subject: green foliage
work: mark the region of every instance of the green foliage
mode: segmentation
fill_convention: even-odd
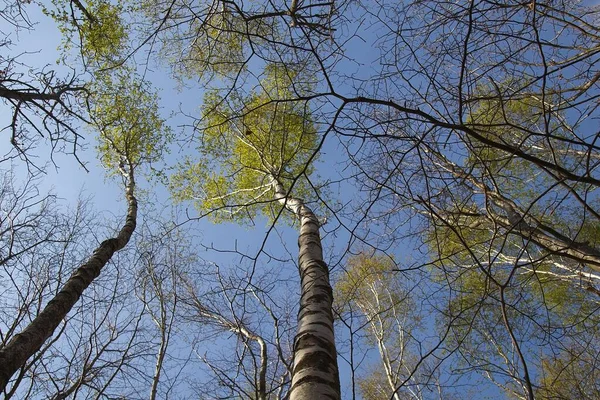
[[[262,49],[270,43],[263,38],[276,40],[281,36],[278,32],[280,28],[279,19],[268,15],[257,18],[248,18],[248,10],[243,11],[236,5],[230,2],[198,2],[191,4],[168,6],[156,0],[143,0],[141,8],[150,20],[160,20],[164,18],[163,7],[169,7],[171,20],[177,21],[177,29],[160,31],[163,42],[160,59],[169,60],[169,67],[181,78],[201,79],[211,83],[214,78],[231,78],[236,80],[236,84],[241,83],[237,79],[241,73],[249,72],[249,61],[258,49]]]
[[[118,2],[115,4],[105,1],[87,3],[90,13],[94,16],[94,20],[84,19],[80,32],[82,39],[82,52],[88,61],[88,63],[93,63],[100,67],[113,65],[120,61],[119,58],[127,41],[128,35],[121,17],[124,11],[122,3]]]
[[[486,373],[513,397],[523,393],[519,380],[522,375],[519,363],[511,360],[516,360],[515,347],[509,333],[510,328],[527,360],[531,373],[541,366],[539,348],[550,348],[552,352],[560,350],[565,343],[581,336],[590,340],[590,326],[596,326],[598,300],[595,294],[581,290],[575,290],[571,282],[558,278],[550,260],[537,263],[534,269],[529,265],[516,266],[513,262],[502,262],[500,257],[494,263],[468,266],[446,263],[445,280],[450,283],[451,289],[445,313],[437,322],[442,333],[449,327],[451,332],[447,344],[452,348],[459,348],[465,367],[475,365]],[[548,334],[561,340],[548,342]],[[503,312],[503,306],[509,323],[507,328]],[[545,386],[549,384],[543,380],[538,384]],[[549,354],[545,356],[548,361],[554,356]]]
[[[491,197],[484,195],[482,185],[490,192],[495,192],[517,205],[530,226],[536,227],[541,223],[551,228],[544,231],[551,237],[554,230],[567,237],[594,245],[598,243],[599,221],[572,203],[564,200],[568,196],[559,192],[555,179],[530,162],[471,138],[468,142],[463,171],[472,178],[448,189],[451,195],[442,198],[444,222],[437,220],[430,224],[427,240],[440,266],[456,264],[477,268],[480,261],[483,265],[512,263],[516,259],[532,257],[546,257],[534,266],[542,272],[551,270],[553,255],[544,256],[544,250],[528,239],[520,236],[514,229],[496,223],[496,218],[503,218],[510,221],[507,210],[496,204]],[[577,153],[570,150],[564,142],[558,141],[549,146],[548,133],[555,138],[568,137],[563,125],[551,121],[545,132],[543,116],[545,112],[539,99],[526,96],[504,100],[489,88],[482,88],[469,117],[467,124],[484,137],[525,150],[539,157],[563,165],[572,165]],[[598,202],[582,191],[581,195],[591,205]],[[491,275],[503,268],[491,268]],[[503,86],[510,87],[512,82],[508,82]],[[558,260],[561,264],[570,261]]]
[[[578,242],[586,243],[596,248],[600,247],[600,223],[588,212],[579,207],[574,207],[566,212],[561,214],[562,220],[560,226],[563,230],[569,233],[569,236],[575,238]],[[587,201],[592,209],[597,210],[600,203],[600,198],[593,199],[591,198]]]
[[[546,346],[556,353],[561,351],[561,346],[589,329],[590,321],[596,319],[597,295],[588,291],[575,289],[578,285],[584,289],[586,284],[564,268],[581,269],[574,262],[547,252],[512,228],[497,223],[495,218],[508,218],[508,212],[483,193],[483,186],[518,205],[532,227],[546,224],[549,236],[554,230],[582,242],[597,243],[598,221],[582,213],[581,209],[566,201],[555,184],[555,179],[530,162],[471,138],[468,142],[463,168],[470,178],[446,190],[450,194],[440,199],[440,213],[445,221],[437,219],[431,223],[427,239],[435,261],[434,275],[451,286],[445,315],[437,321],[441,331],[451,327],[448,344],[460,350],[465,366],[477,366],[509,394],[514,396],[523,395],[521,366],[518,361],[509,328],[527,359],[531,373],[538,368],[547,370],[546,377],[536,383],[547,388],[539,391],[541,398],[561,398],[555,384],[550,384],[560,373],[548,370],[548,362],[560,364],[554,355],[546,354],[543,361],[536,346]],[[473,109],[468,121],[470,127],[486,138],[524,150],[540,158],[566,166],[576,165],[577,153],[559,140],[549,145],[548,132],[556,138],[568,137],[559,123],[545,124],[540,100],[526,97],[505,101],[483,93]],[[548,343],[549,332],[562,340]],[[548,390],[554,390],[555,395],[544,397]],[[594,202],[591,196],[585,195],[590,205]],[[573,359],[573,366],[581,362]]]
[[[498,240],[500,245],[504,244],[502,238],[494,237],[493,231],[485,224],[479,224],[481,216],[469,216],[467,211],[465,216],[456,217],[456,219],[448,220],[444,223],[430,226],[427,239],[430,244],[432,252],[436,255],[439,261],[438,264],[447,261],[451,263],[468,264],[474,264],[473,254],[480,254],[490,248],[490,244]]]
[[[556,357],[542,359],[542,368],[541,372],[542,378],[539,387],[536,391],[536,398],[546,400],[569,400],[573,399],[592,400],[600,398],[600,374],[596,365],[597,361],[589,348],[571,348],[563,351]]]
[[[373,308],[373,302],[378,302],[377,308],[384,310],[390,310],[393,306],[398,305],[403,301],[405,296],[404,292],[395,281],[394,273],[395,265],[394,261],[390,258],[378,255],[371,255],[362,253],[349,259],[346,266],[346,272],[336,283],[334,289],[335,294],[334,298],[341,304],[341,310],[347,303],[357,303],[362,307],[369,309]],[[384,299],[374,299],[375,294],[379,294]]]
[[[291,87],[295,74],[286,69],[269,67],[259,89],[246,96],[231,95],[224,99],[217,90],[207,92],[202,114],[203,130],[201,145],[198,149],[200,159],[196,166],[189,160],[182,164],[172,180],[173,194],[178,199],[194,199],[199,209],[206,211],[221,210],[213,218],[231,217],[239,221],[260,213],[270,218],[278,217],[282,206],[274,200],[273,179],[277,180],[288,190],[293,189],[292,196],[303,198],[311,193],[306,178],[312,171],[311,162],[317,150],[318,136],[307,103],[293,100]]]
[[[392,395],[392,391],[385,375],[384,369],[380,366],[374,369],[368,374],[358,380],[358,386],[363,399],[366,400],[371,400],[390,399]]]
[[[123,1],[92,0],[84,3],[77,0],[71,1],[53,0],[53,9],[45,8],[44,12],[56,20],[64,36],[65,44],[64,48],[65,54],[74,46],[79,46],[80,53],[86,66],[92,74],[92,80],[87,86],[89,111],[93,129],[99,131],[99,143],[97,147],[102,163],[111,173],[115,173],[119,165],[126,163],[136,166],[142,163],[153,163],[159,161],[172,138],[172,134],[159,114],[157,94],[153,93],[149,85],[135,74],[135,69],[122,64],[123,54],[127,49],[128,31],[124,22],[128,9]],[[63,62],[68,63],[65,55]],[[159,171],[153,170],[158,175]]]
[[[409,377],[417,364],[415,344],[412,340],[414,333],[420,328],[421,319],[416,306],[401,280],[402,276],[393,270],[397,267],[391,258],[376,254],[362,253],[348,260],[345,272],[336,282],[334,289],[335,308],[342,314],[357,309],[361,312],[360,319],[367,327],[367,342],[379,348],[381,360],[378,368],[358,381],[361,392],[366,399],[389,398],[396,386]],[[393,388],[383,371],[390,371]],[[400,394],[405,392],[400,390]]]
[[[148,84],[126,70],[115,75],[101,74],[93,85],[94,95],[92,101],[91,113],[94,123],[94,128],[100,132],[99,143],[97,148],[103,164],[110,170],[115,172],[118,165],[125,161],[135,166],[144,163],[152,163],[161,160],[164,152],[172,138],[170,130],[163,119],[159,115],[157,95],[151,92]]]
[[[517,146],[532,144],[527,142],[527,130],[536,127],[543,115],[539,102],[530,98],[514,99],[504,101],[492,98],[477,102],[478,106],[474,108],[468,118],[467,125],[475,129],[485,137],[500,143],[505,143]],[[472,152],[468,159],[471,164],[482,163],[492,172],[508,161],[517,162],[523,166],[527,165],[523,160],[513,159],[513,156],[501,150],[496,149],[482,143],[473,142]]]
[[[204,18],[195,18],[190,26],[189,33],[195,40],[184,50],[188,53],[182,68],[187,76],[196,76],[205,77],[207,72],[214,73],[218,76],[235,76],[240,72],[247,69],[247,61],[252,51],[251,44],[258,47],[263,43],[262,38],[276,32],[278,23],[275,18],[260,18],[247,21],[231,6],[223,2],[217,6],[213,5],[208,9]]]
[[[369,330],[374,337],[393,344],[393,346],[406,346],[402,337],[402,332],[409,332],[418,327],[421,319],[416,311],[416,307],[404,285],[395,271],[396,266],[392,258],[376,254],[360,253],[359,255],[351,257],[347,262],[345,273],[335,282],[334,289],[335,308],[341,313],[357,306],[370,326]]]
[[[546,144],[540,143],[541,138],[530,133],[538,131],[543,114],[540,102],[530,98],[506,100],[490,99],[479,101],[469,116],[467,124],[484,137],[499,143],[507,144],[523,150],[533,151],[538,148],[543,148]],[[466,158],[466,167],[474,169],[473,173],[488,184],[492,183],[500,187],[514,198],[518,199],[523,203],[534,200],[537,194],[531,184],[534,179],[540,184],[545,184],[552,181],[528,162],[512,154],[498,149],[476,140],[470,140],[469,145],[469,152]],[[548,158],[548,154],[541,154],[540,158]]]
[[[79,47],[86,64],[95,68],[111,67],[119,62],[127,43],[128,33],[122,18],[125,11],[124,2],[110,2],[105,0],[89,1],[85,5],[78,1],[52,0],[53,8],[42,7],[44,12],[55,20],[63,35],[63,58],[74,47]],[[79,11],[76,15],[72,10]]]

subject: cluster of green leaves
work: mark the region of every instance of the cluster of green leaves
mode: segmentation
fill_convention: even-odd
[[[287,68],[277,67],[268,67],[259,89],[252,91],[248,96],[230,95],[225,99],[217,90],[207,91],[202,116],[203,125],[201,142],[198,151],[201,156],[199,161],[194,162],[190,159],[182,164],[172,180],[173,194],[178,200],[193,199],[200,210],[207,211],[222,210],[222,212],[212,214],[214,218],[230,217],[240,221],[260,213],[272,219],[279,215],[282,206],[274,200],[273,180],[280,182],[288,192],[293,189],[291,196],[298,198],[309,196],[312,191],[307,180],[312,171],[311,161],[317,156],[318,136],[307,103],[295,100],[292,90],[293,82],[297,73]]]
[[[547,358],[542,361],[542,369],[541,373],[542,377],[541,384],[536,393],[536,398],[547,400],[569,400],[575,398],[585,400],[591,400],[600,398],[600,373],[597,367],[597,360],[590,348],[581,348],[576,348],[564,349],[556,358]]]
[[[367,324],[367,343],[378,347],[380,342],[385,346],[390,368],[397,385],[408,378],[417,362],[416,352],[411,341],[412,335],[421,326],[421,317],[414,302],[405,286],[395,271],[396,265],[393,259],[382,255],[369,253],[361,253],[348,259],[344,273],[336,282],[334,289],[335,308],[342,314],[358,309],[362,323]],[[395,389],[391,387],[382,360],[375,367],[357,380],[362,396],[367,399],[390,398]],[[397,392],[403,398],[409,398],[404,387]]]
[[[82,53],[89,63],[93,63],[101,67],[107,66],[111,66],[120,62],[119,56],[123,53],[123,49],[126,45],[128,37],[128,33],[124,25],[122,18],[124,11],[124,7],[122,2],[114,2],[102,1],[88,3],[90,13],[94,16],[94,21],[86,18],[81,26],[82,48]]]
[[[543,142],[543,110],[540,106],[540,102],[530,98],[503,100],[493,98],[479,101],[469,116],[467,124],[484,137],[498,143],[507,144],[523,150],[538,152],[547,145]],[[546,185],[550,182],[548,177],[536,168],[529,162],[508,152],[498,149],[477,140],[473,139],[468,141],[468,152],[465,162],[467,168],[471,169],[473,174],[487,184],[500,187],[512,197],[517,199],[524,203],[534,200],[539,193],[536,193],[536,185]],[[541,158],[547,159],[550,152],[541,152]]]
[[[95,129],[99,130],[99,143],[97,147],[103,165],[114,173],[122,162],[126,162],[136,166],[143,163],[152,163],[160,161],[167,146],[173,138],[171,131],[159,114],[157,94],[151,91],[149,85],[130,71],[123,70],[115,74],[98,74],[93,86],[93,92],[91,112]]]
[[[384,256],[361,253],[358,255],[350,258],[346,265],[345,273],[336,281],[335,288],[335,296],[336,300],[340,305],[339,309],[343,309],[348,303],[357,303],[361,307],[368,309],[374,307],[373,302],[378,302],[376,308],[389,311],[390,309],[406,300],[404,291],[399,286],[394,273],[395,265],[393,259]],[[374,299],[374,294],[380,294],[384,299]]]
[[[467,121],[468,126],[478,131],[482,136],[499,143],[504,143],[520,147],[528,147],[535,144],[531,141],[533,137],[527,133],[539,131],[543,121],[543,110],[540,106],[540,102],[531,98],[526,98],[505,100],[499,99],[491,91],[486,99],[484,94],[490,91],[485,89],[482,93],[485,99],[478,101],[472,110]],[[470,154],[467,158],[468,164],[486,167],[491,175],[508,163],[518,163],[522,165],[526,165],[524,161],[508,153],[480,142],[473,140]]]
[[[44,12],[56,21],[63,36],[63,59],[67,56],[73,47],[79,48],[85,63],[94,68],[103,68],[115,65],[120,62],[120,56],[127,45],[129,35],[122,17],[126,8],[124,1],[113,2],[104,0],[92,0],[84,4],[80,1],[52,0],[53,8],[43,7]]]
[[[598,299],[596,294],[582,290],[575,290],[572,282],[559,278],[550,258],[527,265],[522,259],[519,267],[501,256],[495,258],[489,253],[485,256],[483,252],[484,246],[472,249],[478,256],[467,264],[458,262],[457,258],[450,258],[443,263],[444,271],[439,273],[451,288],[444,317],[437,321],[442,332],[450,327],[449,345],[459,349],[465,367],[476,366],[487,373],[506,390],[514,394],[523,392],[517,381],[523,377],[521,367],[516,359],[515,349],[508,329],[513,333],[528,361],[530,372],[544,368],[545,363],[555,363],[554,358],[562,352],[563,347],[582,341],[596,341],[591,334],[590,326],[597,324],[599,317],[597,313]],[[568,379],[568,370],[562,373],[556,370],[547,372],[547,376],[534,378],[541,392],[557,389],[546,385],[560,386],[561,379]],[[507,328],[503,312],[503,301],[508,324]],[[547,353],[540,357],[540,348],[546,349]],[[548,342],[549,336],[561,339]],[[506,379],[507,374],[513,374],[513,379]],[[447,231],[448,237],[453,235]]]
[[[523,215],[531,226],[535,226],[537,221],[577,241],[595,243],[600,222],[571,199],[567,191],[557,184],[555,178],[534,164],[512,154],[471,138],[465,144],[468,152],[464,159],[463,172],[472,179],[461,181],[452,189],[451,200],[442,206],[447,214],[443,223],[432,223],[429,235],[432,250],[442,259],[451,259],[460,264],[474,264],[477,258],[492,259],[498,254],[514,257],[540,254],[540,249],[525,238],[521,238],[512,230],[493,223],[494,215],[509,217],[507,211],[483,194],[483,189],[472,181],[477,181],[486,188],[519,206]],[[576,164],[580,154],[567,146],[569,133],[561,123],[543,120],[545,111],[540,100],[533,97],[504,100],[488,88],[481,90],[481,95],[473,107],[468,120],[469,126],[483,136],[496,142],[507,144],[534,154],[541,159],[549,160],[563,166]],[[584,185],[575,184],[574,189],[591,205],[598,204],[595,195],[590,195]]]
[[[86,86],[91,124],[91,129],[100,132],[97,148],[102,164],[112,173],[117,172],[119,166],[125,163],[132,166],[159,161],[173,138],[170,130],[160,116],[157,94],[153,91],[149,84],[136,74],[135,67],[131,67],[123,63],[124,55],[128,48],[129,31],[124,20],[131,6],[122,1],[92,0],[84,3],[77,0],[71,1],[53,0],[53,9],[46,8],[45,12],[56,20],[63,34],[65,45],[65,55],[74,46],[78,46],[83,62],[87,66],[92,78]],[[65,57],[62,62],[68,63]]]
[[[450,200],[442,204],[444,221],[431,221],[427,239],[435,264],[433,276],[451,286],[445,316],[437,322],[441,330],[451,327],[450,345],[459,349],[466,367],[476,366],[512,395],[522,395],[522,367],[517,359],[509,328],[519,343],[532,371],[546,370],[546,377],[533,377],[541,393],[559,392],[552,388],[561,384],[562,376],[568,377],[568,367],[563,374],[548,367],[548,363],[559,363],[563,347],[575,343],[588,330],[589,320],[597,320],[598,295],[584,290],[576,290],[579,280],[566,278],[569,272],[556,267],[557,263],[576,267],[572,261],[551,254],[507,227],[495,224],[492,215],[507,216],[507,211],[484,195],[477,182],[519,206],[531,225],[536,227],[536,220],[576,240],[597,243],[596,234],[600,223],[579,206],[575,207],[553,177],[529,161],[471,138],[464,144],[468,152],[464,158],[463,171],[470,176],[450,189]],[[568,133],[560,123],[543,120],[545,112],[540,101],[532,97],[503,100],[491,94],[482,96],[469,117],[468,125],[486,138],[524,150],[544,160],[551,160],[561,166],[577,165],[578,154],[568,147]],[[595,204],[594,196],[581,191],[591,205]],[[550,349],[548,354],[540,355],[537,345]],[[562,338],[548,344],[548,335]],[[583,185],[575,184],[575,190],[584,189]],[[505,316],[510,323],[506,327]]]
[[[188,78],[203,78],[210,79],[215,75],[220,78],[227,77],[236,77],[240,73],[248,71],[248,63],[254,52],[265,47],[268,42],[263,38],[278,38],[279,21],[273,17],[249,18],[235,5],[224,2],[215,2],[204,4],[195,4],[194,14],[184,34],[176,33],[174,37],[167,40],[167,44],[163,49],[163,54],[165,58],[173,60],[173,68]],[[149,2],[144,6],[148,13],[154,13],[155,2]],[[174,15],[173,19],[189,20],[188,14]]]
[[[363,399],[368,400],[390,399],[392,390],[391,391],[388,380],[382,367],[379,365],[371,371],[368,375],[361,377],[358,381],[358,386]]]

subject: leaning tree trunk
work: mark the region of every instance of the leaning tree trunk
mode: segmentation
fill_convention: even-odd
[[[117,236],[103,241],[86,263],[80,266],[67,281],[60,291],[46,306],[43,310],[22,332],[15,335],[4,347],[0,348],[0,392],[4,391],[12,375],[25,364],[28,359],[34,354],[53,333],[63,319],[76,303],[84,291],[100,273],[115,252],[123,248],[129,241],[136,226],[137,208],[137,203],[134,193],[135,184],[132,168],[127,174],[128,181],[125,192],[128,205],[126,221]]]
[[[282,185],[272,176],[272,183],[275,190],[275,198],[297,217],[300,221],[299,250],[299,265],[301,281],[301,295],[298,316],[298,330],[294,342],[294,360],[292,372],[292,380],[289,395],[290,400],[328,399],[339,400],[341,397],[336,347],[334,338],[332,305],[333,301],[332,288],[330,284],[328,267],[323,259],[321,241],[319,231],[320,223],[310,208],[306,206],[302,200],[289,197]]]

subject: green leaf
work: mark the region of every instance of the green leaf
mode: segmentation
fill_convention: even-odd
[[[274,192],[271,178],[275,178],[289,190],[293,187],[292,197],[304,198],[312,193],[306,177],[312,173],[311,162],[315,159],[318,143],[318,136],[307,103],[295,100],[291,87],[294,74],[284,68],[268,67],[259,89],[243,97],[237,93],[223,98],[217,90],[207,91],[202,112],[203,125],[201,145],[198,150],[201,156],[197,166],[187,163],[179,168],[171,183],[176,198],[183,199],[186,193],[201,193],[203,198],[187,197],[196,201],[196,205],[203,211],[219,211],[212,217],[221,218],[232,218],[242,222],[260,213],[272,219],[279,215],[282,205],[273,199]],[[209,175],[203,176],[204,182],[191,177],[199,170],[213,172]],[[189,184],[199,185],[193,189],[184,186]]]

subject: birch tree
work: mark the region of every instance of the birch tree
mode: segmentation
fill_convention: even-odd
[[[295,69],[268,66],[260,87],[246,98],[222,98],[214,91],[207,95],[204,116],[203,145],[199,150],[205,158],[199,163],[188,161],[173,179],[174,192],[179,199],[194,199],[200,210],[211,211],[216,218],[231,218],[239,220],[251,218],[259,212],[273,220],[278,220],[285,211],[299,224],[299,271],[301,279],[301,294],[298,318],[298,331],[294,343],[294,362],[290,395],[290,399],[319,398],[340,398],[340,390],[333,329],[332,294],[328,268],[323,259],[319,228],[321,223],[303,196],[309,195],[311,166],[318,153],[319,140],[306,103],[290,101],[292,82],[298,79]]]
[[[394,275],[395,263],[381,255],[364,253],[349,259],[344,275],[335,283],[334,292],[342,318],[350,307],[355,306],[361,313],[368,330],[367,337],[369,342],[374,343],[377,349],[382,367],[381,374],[373,373],[369,376],[359,377],[359,386],[364,397],[369,398],[385,397],[396,399],[423,399],[426,391],[415,375],[415,362],[418,356],[415,351],[419,345],[414,339],[421,320],[408,291],[400,281],[401,277]]]
[[[185,306],[184,317],[199,337],[217,339],[219,346],[209,345],[200,357],[207,370],[208,379],[199,378],[192,384],[198,396],[210,398],[232,398],[266,400],[285,399],[289,389],[291,374],[293,331],[295,327],[292,320],[293,303],[283,293],[289,293],[292,284],[282,279],[280,268],[272,268],[256,276],[248,275],[245,264],[227,273],[223,267],[204,263],[202,271],[191,271],[180,278],[187,291],[182,300]]]
[[[162,141],[163,126],[162,121],[156,117],[157,106],[151,96],[144,97],[139,90],[139,86],[131,82],[129,96],[135,95],[135,103],[132,97],[112,97],[104,101],[101,95],[95,105],[96,126],[100,132],[100,146],[106,166],[121,177],[124,188],[124,194],[127,204],[127,214],[124,223],[116,235],[103,241],[94,251],[90,258],[76,269],[60,290],[44,307],[31,323],[0,348],[0,387],[4,390],[14,372],[39,350],[80,298],[83,292],[100,274],[103,268],[115,253],[127,245],[135,229],[137,221],[137,200],[135,196],[135,171],[146,161],[155,156],[154,152]],[[114,95],[107,82],[105,95]],[[121,88],[119,94],[124,96]]]

